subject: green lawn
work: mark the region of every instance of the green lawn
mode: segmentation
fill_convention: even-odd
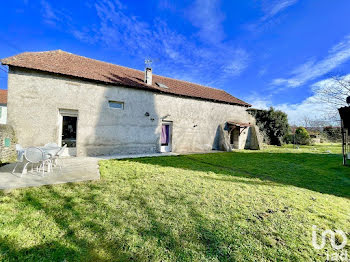
[[[325,261],[325,249],[315,250],[311,244],[312,224],[321,229],[340,229],[346,232],[349,240],[345,249],[350,253],[350,168],[341,166],[340,146],[327,144],[294,149],[289,146],[283,148],[269,147],[261,151],[246,151],[126,160],[100,161],[101,181],[16,190],[0,194],[0,261],[204,261]],[[329,244],[325,248],[333,252]]]

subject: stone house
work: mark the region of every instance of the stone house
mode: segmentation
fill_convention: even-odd
[[[6,124],[7,122],[7,90],[4,90],[0,89],[0,124]]]
[[[88,156],[96,155],[162,152],[200,152],[216,149],[259,149],[258,137],[254,119],[247,111],[249,104],[221,90],[153,74],[151,68],[146,68],[145,72],[84,57],[58,50],[43,52],[31,52],[23,53],[1,60],[2,64],[9,66],[8,83],[8,124],[14,128],[18,142],[23,146],[40,146],[52,141],[62,145],[67,144],[69,155]]]

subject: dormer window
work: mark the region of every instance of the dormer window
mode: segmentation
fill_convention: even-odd
[[[164,84],[157,82],[156,83],[159,87],[167,89],[168,87]]]

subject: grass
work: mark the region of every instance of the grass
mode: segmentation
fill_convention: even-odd
[[[322,250],[315,250],[311,244],[312,224],[320,229],[340,229],[346,232],[350,240],[350,168],[341,166],[340,150],[339,144],[294,148],[287,146],[283,148],[269,147],[261,151],[242,151],[230,153],[199,154],[169,157],[100,161],[101,181],[15,190],[0,195],[0,261],[218,261],[325,261],[326,250],[333,252],[329,244]],[[349,242],[345,248],[350,253]]]

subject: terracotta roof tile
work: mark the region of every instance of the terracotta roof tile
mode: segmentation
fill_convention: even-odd
[[[145,72],[137,70],[104,62],[76,55],[59,50],[55,51],[39,52],[26,52],[0,60],[2,64],[12,66],[32,69],[82,78],[85,79],[99,81],[109,84],[120,85],[147,90],[183,96],[198,98],[208,100],[233,104],[237,104],[245,106],[251,105],[232,96],[223,90],[216,89],[184,81],[174,79],[153,74],[153,83],[150,87],[143,82]],[[168,88],[161,87],[156,84],[158,82],[167,86]]]
[[[0,104],[7,104],[7,90],[4,90],[0,89]]]

